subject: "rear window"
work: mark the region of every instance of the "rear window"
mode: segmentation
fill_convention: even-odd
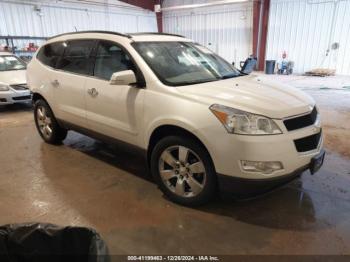
[[[95,41],[93,40],[76,40],[72,41],[68,41],[66,49],[62,58],[58,63],[57,68],[62,70],[74,73],[86,75],[92,75],[93,71],[93,61],[90,55],[92,51]]]
[[[62,55],[64,51],[65,45],[65,43],[61,42],[56,42],[58,43],[54,43],[43,46],[38,53],[37,58],[40,61],[44,64],[50,67],[55,68],[59,59]]]

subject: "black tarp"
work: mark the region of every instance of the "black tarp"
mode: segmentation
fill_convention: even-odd
[[[0,262],[27,262],[50,261],[50,262],[63,261],[106,262],[110,261],[107,246],[98,233],[94,229],[82,227],[62,227],[51,224],[33,223],[29,224],[12,224],[0,226]]]

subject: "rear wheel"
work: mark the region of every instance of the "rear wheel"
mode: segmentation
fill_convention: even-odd
[[[34,107],[34,117],[36,126],[39,133],[45,142],[52,144],[58,144],[62,142],[66,138],[67,134],[67,130],[59,126],[49,105],[44,101],[44,100],[40,99],[35,102]]]
[[[214,196],[216,189],[216,173],[210,157],[205,148],[199,143],[193,139],[183,137],[171,136],[162,139],[157,143],[152,153],[151,160],[151,167],[152,173],[160,188],[167,197],[173,201],[180,204],[190,206],[195,206],[203,204],[207,202]]]

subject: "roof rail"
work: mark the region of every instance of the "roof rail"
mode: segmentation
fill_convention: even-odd
[[[82,31],[70,32],[57,35],[53,36],[47,39],[50,40],[61,36],[70,35],[84,33],[94,33],[111,34],[121,36],[129,38],[131,38],[132,37],[128,34],[124,34],[116,32],[110,31],[96,30],[93,30],[89,31]]]
[[[185,38],[185,36],[180,35],[176,34],[166,33],[150,32],[139,32],[135,33],[128,33],[127,35],[131,36],[129,37],[140,35],[162,35],[173,36]]]

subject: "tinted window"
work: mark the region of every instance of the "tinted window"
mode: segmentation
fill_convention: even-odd
[[[57,62],[63,53],[64,49],[64,43],[60,42],[58,43],[54,43],[46,45],[40,49],[40,50],[37,56],[37,59],[46,65],[47,65],[54,68],[56,67]]]
[[[94,44],[94,40],[78,40],[74,41],[67,42],[67,46],[65,51],[63,57],[58,64],[57,68],[62,70],[79,74],[90,75],[92,74],[93,62],[90,55]]]
[[[134,66],[129,57],[119,46],[112,42],[101,41],[98,46],[96,56],[95,66],[94,71],[94,75],[98,77],[103,79],[110,80],[113,73],[122,71],[127,70],[134,70]]]

